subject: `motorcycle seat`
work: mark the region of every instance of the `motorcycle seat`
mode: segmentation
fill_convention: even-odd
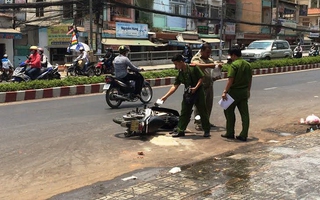
[[[150,108],[152,109],[151,110],[155,111],[162,112],[170,113],[176,116],[179,116],[179,112],[175,110],[167,108],[160,107],[154,106]]]

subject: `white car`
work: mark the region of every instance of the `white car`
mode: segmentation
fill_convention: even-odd
[[[285,40],[258,40],[249,44],[249,45],[246,49],[241,51],[242,53],[242,58],[248,61],[263,60],[261,59],[268,60],[278,58],[291,58],[293,53],[288,42]]]

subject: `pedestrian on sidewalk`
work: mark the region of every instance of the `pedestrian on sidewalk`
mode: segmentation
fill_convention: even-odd
[[[199,113],[201,120],[202,126],[204,130],[204,137],[210,137],[210,126],[209,119],[208,115],[206,111],[205,100],[205,96],[202,84],[204,75],[202,71],[199,67],[191,67],[186,63],[185,63],[182,55],[177,53],[172,59],[172,61],[179,72],[175,79],[173,86],[169,90],[161,99],[162,101],[166,101],[168,97],[172,95],[178,88],[181,83],[185,85],[185,91],[190,91],[193,96],[193,101],[188,102],[187,98],[183,98],[181,107],[181,111],[177,128],[176,128],[172,134],[172,137],[180,137],[185,136],[185,131],[189,123],[192,113],[192,109],[194,105],[198,108]]]
[[[215,67],[214,60],[210,57],[212,52],[212,46],[208,43],[204,43],[201,47],[200,52],[198,52],[192,59],[190,64],[194,64],[198,65],[203,72],[204,74],[203,85],[205,93],[206,110],[209,118],[209,120],[211,115],[213,104],[213,97],[214,93],[213,88],[213,83],[216,79],[212,78],[211,73],[212,75],[212,69],[210,69]],[[194,115],[195,119],[194,121],[196,130],[201,131],[203,130],[201,126],[201,120],[197,120],[196,117],[199,113],[198,109],[194,107]],[[214,124],[210,124],[211,128],[216,126]],[[199,65],[201,64],[207,64],[205,65]]]
[[[191,60],[193,56],[192,50],[189,44],[185,44],[185,46],[182,52],[182,54],[184,58],[186,63],[190,64]]]
[[[241,54],[241,49],[237,48],[231,48],[228,52],[232,60],[232,63],[228,70],[228,75],[227,73],[228,80],[222,95],[222,100],[227,100],[227,93],[235,100],[224,112],[226,120],[226,133],[220,136],[229,139],[234,139],[235,135],[235,124],[236,120],[235,113],[235,108],[237,107],[239,111],[241,117],[242,123],[242,130],[238,136],[235,138],[242,141],[247,141],[250,120],[249,113],[248,104],[248,100],[250,97],[250,92],[252,81],[252,69],[250,63],[242,59]]]

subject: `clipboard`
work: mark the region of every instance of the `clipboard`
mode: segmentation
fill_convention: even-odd
[[[227,92],[226,97],[227,95],[227,100],[224,100],[221,98],[218,103],[225,111],[234,101],[234,100]]]

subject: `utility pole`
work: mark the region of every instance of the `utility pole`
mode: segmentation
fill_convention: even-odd
[[[279,0],[276,0],[276,16],[275,17],[276,25],[279,25],[278,21],[279,19]],[[277,40],[278,38],[278,30],[277,32],[278,28],[277,26],[275,30],[275,36]]]
[[[222,43],[223,37],[223,29],[224,19],[223,21],[224,16],[225,2],[225,0],[222,0],[221,10],[220,14],[221,12],[220,21],[220,30],[219,28],[220,39],[219,54],[219,61],[220,63],[222,59],[222,55],[223,41]]]
[[[90,23],[90,48],[93,49],[93,22],[94,24],[93,20],[93,16],[92,5],[92,0],[89,0],[89,9],[90,21],[89,19]]]

